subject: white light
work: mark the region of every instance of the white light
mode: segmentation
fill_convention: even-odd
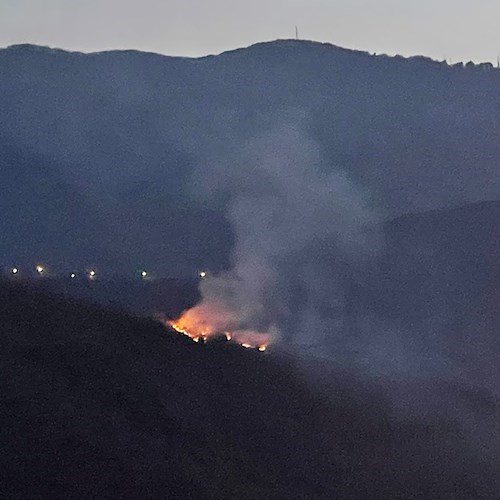
[[[77,276],[76,275],[75,273],[71,273],[70,276],[71,279],[73,279]]]
[[[199,273],[199,277],[201,278],[205,278],[207,275],[208,274],[204,271],[202,271]]]
[[[142,271],[141,274],[141,275],[143,278],[147,277],[147,273],[146,271]]]
[[[43,266],[39,265],[36,268],[37,273],[41,274],[45,271],[44,270]]]
[[[18,268],[14,268],[16,267],[12,268],[11,272],[13,273],[11,274],[18,274],[19,271]]]
[[[96,273],[94,270],[92,270],[89,272],[89,276],[92,278],[95,277]]]

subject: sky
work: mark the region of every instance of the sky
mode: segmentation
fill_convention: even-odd
[[[500,2],[496,0],[345,0],[71,0],[0,0],[0,47],[21,43],[31,43],[87,52],[111,49],[133,49],[156,52],[169,55],[198,56],[213,54],[263,41],[294,37],[297,24],[300,38],[331,43],[345,47],[379,53],[409,55],[424,55],[452,62],[472,60],[476,62],[489,61],[496,62],[500,49]]]

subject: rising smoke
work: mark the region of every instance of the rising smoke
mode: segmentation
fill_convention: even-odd
[[[201,283],[203,301],[198,307],[205,311],[224,309],[227,323],[219,328],[273,332],[273,338],[285,337],[293,343],[312,344],[323,341],[325,336],[341,327],[344,308],[343,282],[347,269],[352,262],[361,263],[376,254],[381,244],[381,237],[374,229],[379,218],[365,193],[355,186],[344,172],[325,167],[319,146],[297,126],[280,126],[270,133],[247,140],[226,160],[219,160],[197,177],[197,191],[211,198],[224,198],[226,214],[235,234],[235,245],[232,252],[232,269]]]
[[[325,354],[346,372],[318,372],[308,355],[302,357],[301,365],[317,384],[321,379],[340,387],[347,371],[356,377],[355,386],[368,387],[386,394],[396,424],[427,426],[431,433],[430,443],[440,431],[450,435],[438,445],[448,452],[455,447],[463,446],[474,460],[483,461],[491,480],[491,465],[499,454],[498,404],[492,393],[497,392],[496,386],[485,380],[478,382],[464,376],[463,365],[453,364],[437,331],[436,317],[426,318],[432,323],[429,336],[417,326],[405,326],[362,310],[350,311],[349,299],[352,284],[377,262],[384,249],[382,216],[366,191],[354,183],[342,169],[331,170],[324,164],[320,148],[299,126],[282,126],[269,133],[248,140],[224,161],[217,161],[205,170],[206,175],[198,175],[197,190],[210,198],[225,200],[226,213],[235,234],[231,269],[201,283],[202,302],[198,307],[202,315],[215,310],[219,329],[240,329],[271,333],[274,339],[284,339],[286,343],[311,347],[305,353]],[[355,315],[357,335],[351,335],[345,319]],[[431,445],[427,443],[421,452],[425,457]],[[458,470],[463,466],[454,462],[450,467]]]

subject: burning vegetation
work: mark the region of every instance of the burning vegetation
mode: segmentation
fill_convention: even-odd
[[[238,327],[238,321],[235,315],[221,306],[217,305],[203,303],[183,312],[180,317],[174,320],[167,320],[167,324],[177,332],[190,338],[195,342],[205,342],[210,339],[223,338],[227,341],[235,342],[246,348],[257,349],[261,352],[265,352],[270,342],[271,335],[270,334],[249,329],[243,329]]]

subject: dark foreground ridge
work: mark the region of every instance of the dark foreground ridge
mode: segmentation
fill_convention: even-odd
[[[0,285],[1,377],[0,437],[3,449],[0,458],[0,495],[8,498],[117,497],[188,498],[493,498],[496,486],[494,469],[467,449],[458,430],[448,422],[396,420],[385,401],[365,385],[330,367],[330,388],[312,393],[286,355],[276,352],[265,355],[225,343],[200,345],[173,333],[153,321],[53,298],[6,283]]]

